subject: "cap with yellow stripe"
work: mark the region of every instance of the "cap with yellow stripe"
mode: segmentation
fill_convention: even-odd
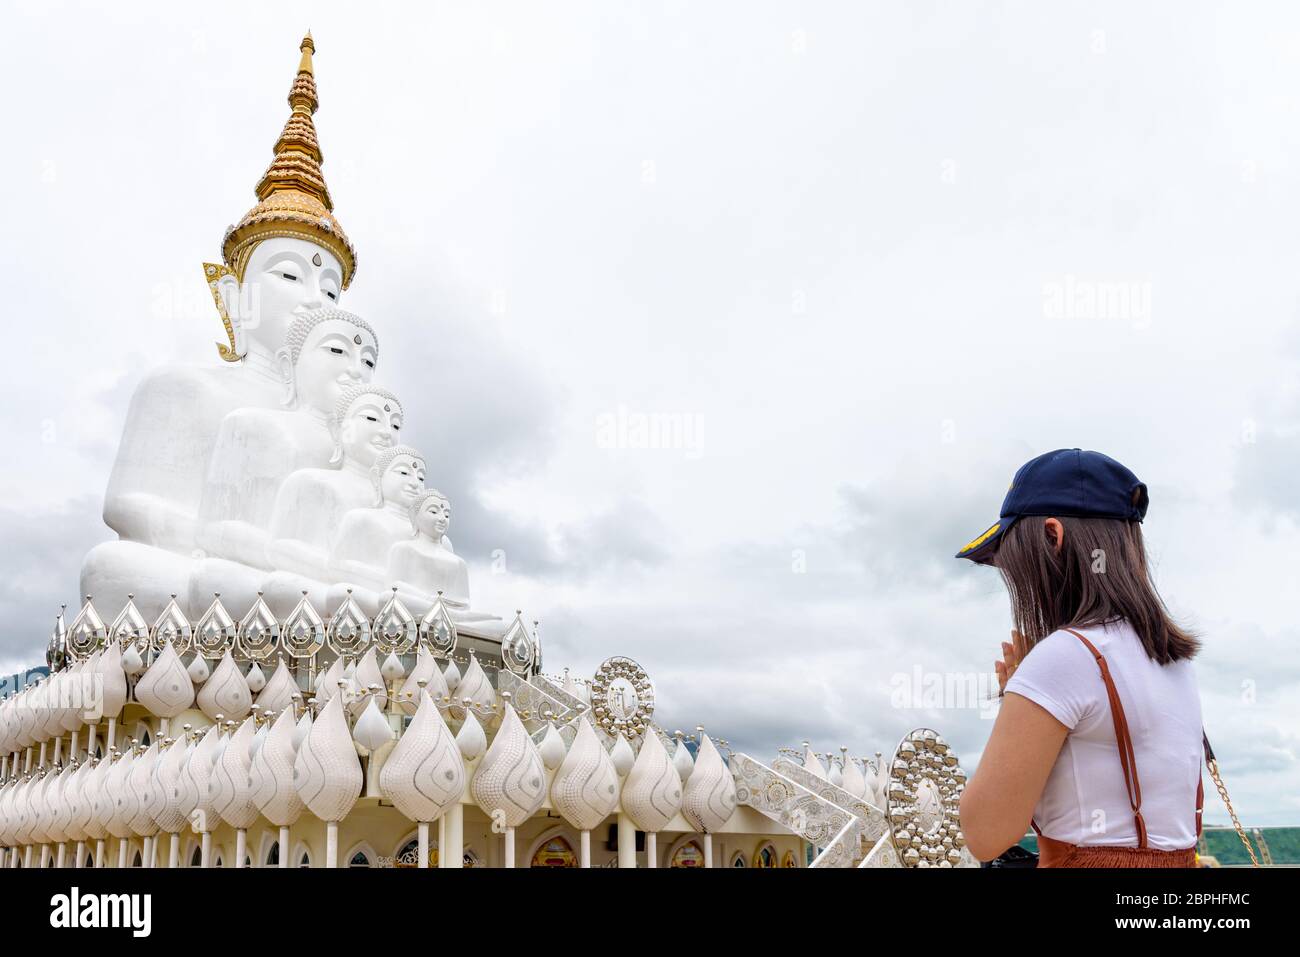
[[[1102,453],[1075,448],[1054,450],[1030,460],[1017,471],[1001,507],[999,520],[961,548],[955,557],[989,565],[1003,537],[1018,519],[1027,516],[1063,516],[1102,518],[1141,522],[1145,516],[1149,499],[1146,486],[1126,467]]]
[[[998,542],[1007,529],[1014,523],[1016,517],[1002,518],[961,548],[955,557],[968,559],[980,564],[987,564],[996,551]]]

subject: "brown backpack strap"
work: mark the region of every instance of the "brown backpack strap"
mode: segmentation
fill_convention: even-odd
[[[1202,820],[1204,799],[1203,778],[1198,772],[1198,784],[1196,804],[1196,833],[1199,841],[1202,831]],[[1203,728],[1203,749],[1206,768],[1215,773],[1214,763],[1215,759],[1213,751]]]
[[[1105,658],[1087,638],[1076,630],[1065,629],[1082,641],[1093,655],[1098,665],[1108,695],[1126,788],[1134,815],[1139,850],[1147,848],[1147,835],[1145,823],[1141,813],[1141,794],[1132,741],[1121,701]],[[1198,791],[1198,808],[1202,800]]]

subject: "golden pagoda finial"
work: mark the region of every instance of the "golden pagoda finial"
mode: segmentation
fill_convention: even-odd
[[[321,245],[333,252],[343,268],[342,284],[346,289],[355,274],[357,253],[333,214],[333,203],[321,169],[323,158],[312,118],[319,105],[312,58],[316,46],[309,30],[300,43],[301,59],[288,96],[291,113],[274,147],[274,158],[255,189],[259,203],[235,225],[229,228],[223,242],[223,256],[226,264],[241,281],[251,251],[261,240],[275,236],[291,236]]]
[[[309,28],[301,43],[300,48],[302,55],[299,67],[299,72],[304,73],[313,74],[312,59],[312,55],[315,51],[314,42]]]

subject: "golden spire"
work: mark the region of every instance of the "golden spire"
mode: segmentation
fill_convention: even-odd
[[[261,240],[275,236],[292,236],[322,245],[334,253],[343,267],[343,287],[350,285],[356,266],[356,252],[333,214],[333,204],[321,168],[323,157],[312,118],[319,105],[312,59],[316,47],[309,31],[300,44],[301,59],[288,96],[291,113],[274,147],[274,158],[255,189],[259,203],[225,234],[222,253],[226,263],[242,281],[244,269],[253,248]]]
[[[298,72],[313,75],[311,55],[315,52],[314,42],[309,28],[300,46],[302,54]]]

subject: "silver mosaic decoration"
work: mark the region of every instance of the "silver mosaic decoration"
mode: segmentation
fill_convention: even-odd
[[[960,828],[958,808],[966,777],[955,754],[945,740],[932,729],[920,728],[913,731],[899,744],[890,767],[891,780],[887,790],[887,813],[892,831],[893,843],[904,867],[953,867],[962,865],[965,840]]]
[[[522,619],[522,613],[517,612],[517,616],[502,640],[501,650],[502,660],[506,669],[517,675],[525,677],[532,671],[536,660],[536,644]]]
[[[614,738],[619,732],[630,738],[639,736],[650,726],[654,710],[654,690],[648,674],[638,663],[626,657],[615,656],[603,661],[591,683],[592,713],[596,726]],[[629,685],[634,697],[633,702],[627,701],[626,693]]]
[[[419,638],[436,658],[452,659],[458,643],[458,632],[439,593],[433,604],[420,621],[418,630]]]

